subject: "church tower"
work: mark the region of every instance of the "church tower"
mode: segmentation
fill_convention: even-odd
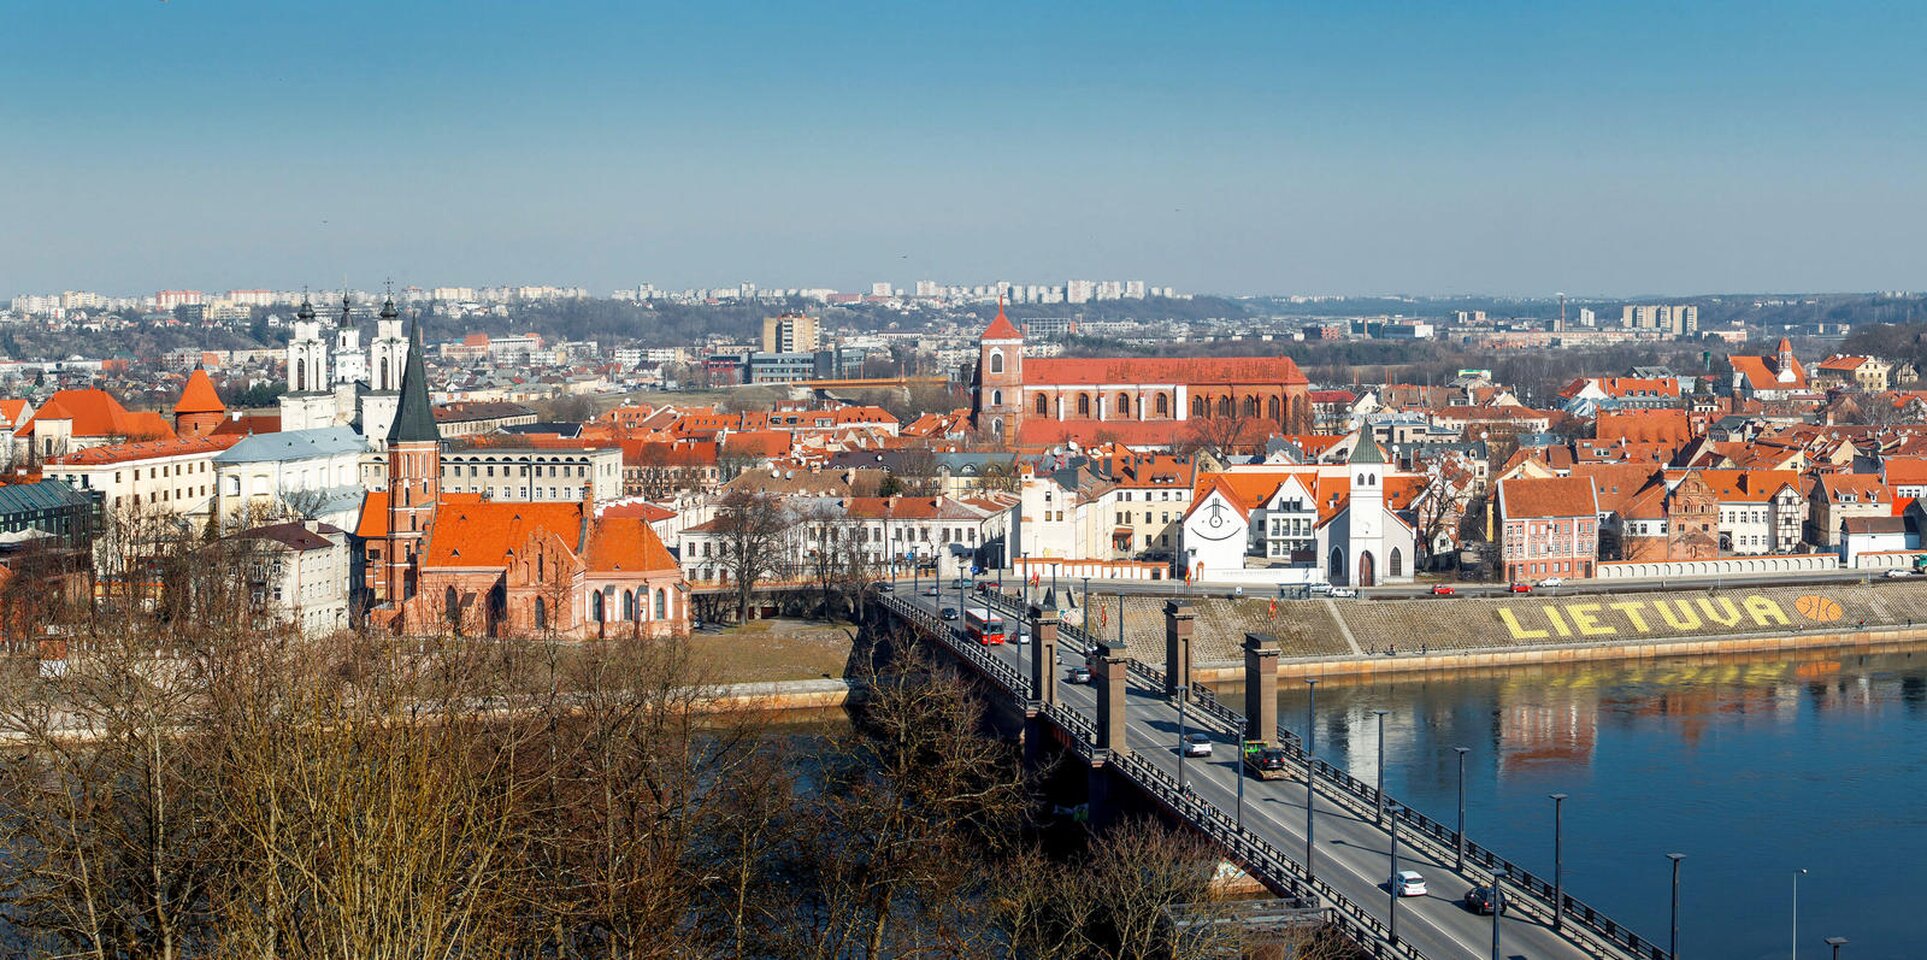
[[[1349,456],[1350,482],[1347,514],[1347,538],[1354,563],[1351,579],[1353,586],[1375,586],[1384,577],[1383,566],[1387,560],[1383,480],[1387,464],[1384,450],[1367,426]]]
[[[367,358],[362,350],[359,330],[354,322],[348,297],[344,294],[341,311],[334,334],[333,366],[335,384],[353,384],[367,379]],[[384,308],[384,317],[392,307],[391,299]]]
[[[322,335],[312,304],[305,297],[298,310],[286,354],[287,390],[280,399],[282,431],[289,431],[334,426],[336,410],[335,398],[328,374],[328,346]]]
[[[410,341],[399,386],[399,403],[386,436],[388,465],[387,544],[383,553],[385,597],[398,612],[415,593],[418,565],[434,523],[439,497],[441,444],[428,394],[418,320]]]
[[[1012,440],[1021,424],[1023,406],[1023,379],[1022,370],[1024,338],[1022,333],[1007,317],[1000,297],[996,317],[980,337],[980,350],[973,395],[973,420],[977,429],[999,440]]]
[[[385,303],[376,327],[376,336],[370,347],[367,366],[368,388],[360,397],[359,420],[363,436],[384,442],[395,419],[405,367],[409,361],[410,341],[403,336],[402,322],[391,300]]]

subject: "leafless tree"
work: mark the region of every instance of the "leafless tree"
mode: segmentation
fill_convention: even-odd
[[[738,620],[747,620],[756,583],[784,573],[790,559],[786,552],[794,522],[778,495],[736,489],[727,493],[719,504],[713,527],[720,539],[719,547],[736,593]]]

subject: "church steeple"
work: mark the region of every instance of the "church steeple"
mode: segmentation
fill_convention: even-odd
[[[395,417],[388,432],[387,440],[390,445],[413,442],[439,442],[440,437],[427,391],[425,368],[422,358],[423,350],[419,318],[412,325],[406,362],[400,382],[400,397]]]

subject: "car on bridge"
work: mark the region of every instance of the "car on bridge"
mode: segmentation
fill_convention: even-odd
[[[921,592],[923,596],[935,597],[940,595],[940,588],[934,584],[929,586],[924,587]]]
[[[984,594],[999,592],[1003,589],[1000,581],[990,580],[977,582],[976,587],[977,592]]]
[[[959,619],[959,613],[956,608],[947,606],[940,609],[940,618],[946,621],[953,621]]]
[[[1186,735],[1183,745],[1183,754],[1188,757],[1208,757],[1213,755],[1213,742],[1208,734],[1202,733],[1191,733]]]
[[[1426,896],[1428,892],[1425,879],[1417,871],[1405,870],[1397,873],[1392,877],[1390,882],[1394,893],[1400,897],[1411,897]]]
[[[1093,674],[1087,666],[1072,666],[1067,672],[1066,681],[1073,684],[1091,684],[1093,680]]]
[[[1243,746],[1242,762],[1245,769],[1254,777],[1261,780],[1281,779],[1288,776],[1287,758],[1284,750],[1275,746],[1271,746],[1260,740],[1246,740]]]
[[[1450,597],[1457,596],[1458,592],[1454,586],[1446,584],[1436,584],[1430,589],[1431,596]]]
[[[883,593],[890,593],[894,592],[894,584],[888,581],[879,581],[873,584],[876,590]]]
[[[1906,578],[1913,575],[1911,571],[1904,569],[1892,569],[1885,572],[1883,576],[1887,578]]]
[[[1355,599],[1359,596],[1358,592],[1355,588],[1342,586],[1330,587],[1326,594],[1330,599]]]
[[[1463,904],[1469,911],[1482,915],[1492,915],[1498,907],[1498,900],[1492,887],[1480,885],[1469,889],[1463,899]]]

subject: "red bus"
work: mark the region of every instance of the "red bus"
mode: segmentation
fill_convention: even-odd
[[[965,611],[965,627],[967,636],[982,645],[1003,644],[1005,640],[1005,626],[1002,619],[984,607],[971,607]]]

